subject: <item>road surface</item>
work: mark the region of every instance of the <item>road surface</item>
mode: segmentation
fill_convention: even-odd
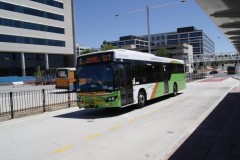
[[[187,84],[187,89],[182,92],[176,97],[165,97],[152,101],[145,107],[141,109],[133,109],[130,107],[119,110],[106,110],[102,109],[92,110],[80,110],[76,107],[42,114],[3,122],[0,123],[0,159],[5,160],[87,160],[143,160],[148,159],[152,160],[166,159],[175,151],[227,94],[230,89],[234,86],[239,85],[239,81],[235,79],[226,77],[224,78],[219,78],[206,81],[201,80],[197,82],[192,82]]]

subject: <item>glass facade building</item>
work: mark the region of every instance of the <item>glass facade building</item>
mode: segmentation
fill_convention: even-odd
[[[151,45],[152,47],[172,45],[177,45],[185,43],[193,46],[193,54],[210,54],[215,53],[215,45],[213,41],[201,30],[197,30],[195,27],[191,26],[189,27],[177,28],[177,31],[175,32],[159,33],[150,35],[151,41]],[[117,41],[113,41],[107,42],[104,43],[109,43],[119,48],[132,49],[137,48],[144,48],[148,47],[148,35],[138,36],[128,35],[130,36],[126,36],[120,37],[121,38]]]
[[[129,49],[132,48],[139,48],[146,47],[148,46],[148,42],[141,37],[130,35],[126,36],[124,36],[120,37],[118,41],[105,42],[102,44],[108,43],[112,44],[112,45],[117,47],[120,48],[126,48],[124,49],[129,48]]]
[[[176,32],[172,32],[155,34],[151,34],[151,46],[173,45],[175,45],[185,43],[189,44],[193,46],[193,54],[210,54],[215,53],[215,45],[213,41],[201,30],[197,30],[195,27],[191,26],[189,27],[177,28],[177,30]],[[143,35],[145,36],[141,36],[146,40],[148,40],[147,35]]]
[[[37,66],[40,66],[42,70],[50,68],[65,67],[70,67],[74,66],[74,57],[75,49],[74,30],[73,7],[73,0],[23,0],[19,1],[13,0],[1,0],[0,3],[0,76],[32,76]]]

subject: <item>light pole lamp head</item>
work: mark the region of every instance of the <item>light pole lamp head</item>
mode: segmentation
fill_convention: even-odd
[[[182,0],[179,2],[183,3],[188,2],[186,0]]]

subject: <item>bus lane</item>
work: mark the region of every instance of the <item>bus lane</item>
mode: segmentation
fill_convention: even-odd
[[[114,110],[103,109],[89,110],[80,110],[76,107],[34,116],[17,119],[0,123],[0,159],[16,159],[20,160],[41,159],[59,159],[57,160],[66,159],[120,159],[160,159],[165,158],[180,146],[185,140],[217,105],[225,96],[231,88],[238,84],[237,80],[228,77],[227,79],[213,83],[209,82],[192,82],[187,84],[187,89],[180,93],[175,97],[166,96],[159,99],[150,101],[146,107],[139,109],[133,109],[132,106],[126,108]]]

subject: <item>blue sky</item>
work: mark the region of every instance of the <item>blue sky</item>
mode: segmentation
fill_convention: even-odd
[[[118,40],[120,36],[131,35],[147,35],[147,25],[146,10],[125,15],[126,13],[140,9],[145,9],[147,4],[150,7],[171,3],[178,2],[177,0],[103,0],[99,1],[95,0],[75,0],[75,12],[76,34],[76,42],[85,46],[99,48],[104,40],[109,41]],[[162,7],[154,9],[150,9],[150,32],[151,34],[175,31],[180,27],[194,26],[198,29],[203,30],[215,43],[215,48],[216,52],[231,52],[236,51],[230,42],[225,36],[198,5],[194,0],[188,0],[187,3],[181,3]],[[118,17],[113,16],[117,14],[123,15]]]

